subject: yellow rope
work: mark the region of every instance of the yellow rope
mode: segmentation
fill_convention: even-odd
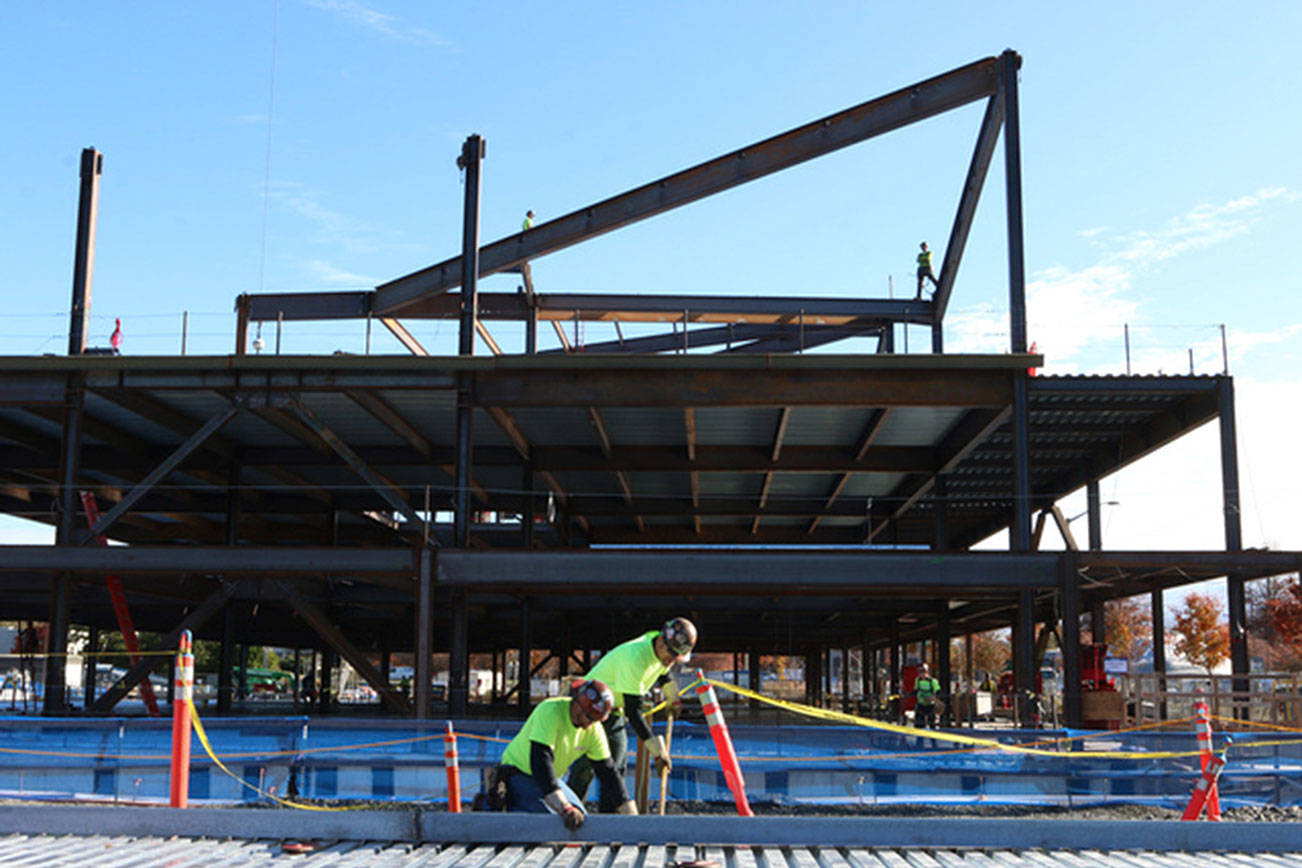
[[[712,685],[793,713],[828,721],[848,724],[911,737],[969,745],[975,748],[1020,754],[1063,758],[1063,751],[1008,744],[991,739],[972,737],[944,731],[921,729],[883,722],[769,697],[747,689],[710,679],[705,680]],[[1073,752],[1073,756],[1097,758],[1144,760],[1193,757],[1201,755],[1199,750],[1185,751],[1136,752],[1124,751],[1095,751]]]

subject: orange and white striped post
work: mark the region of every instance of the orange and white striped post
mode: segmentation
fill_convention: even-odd
[[[1224,753],[1213,755],[1191,795],[1190,800],[1182,816],[1183,821],[1197,820],[1209,798],[1209,793],[1215,789],[1219,777],[1226,763]],[[1227,739],[1227,749],[1229,744]]]
[[[445,748],[445,763],[449,808],[450,813],[460,813],[462,809],[459,768],[459,759],[456,735],[451,721],[447,721],[444,738]]]
[[[1205,773],[1213,757],[1212,732],[1209,707],[1204,699],[1200,698],[1195,702],[1195,735],[1200,754],[1201,769]],[[1217,785],[1214,781],[1210,787],[1206,802],[1206,808],[1208,819],[1214,821],[1220,821],[1221,817],[1219,805],[1219,798]]]
[[[744,787],[744,781],[737,756],[721,712],[719,703],[713,687],[706,680],[703,672],[698,669],[696,675],[698,682],[696,688],[724,774],[728,786],[734,797],[739,816],[755,816],[748,802]]]
[[[190,704],[193,698],[194,660],[192,649],[192,636],[190,630],[184,630],[179,639],[176,661],[172,708],[173,714],[171,767],[170,772],[170,807],[185,809],[188,805],[188,790],[190,771],[191,743],[191,719]]]

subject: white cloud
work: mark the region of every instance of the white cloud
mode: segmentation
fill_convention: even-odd
[[[305,5],[335,14],[352,24],[397,41],[440,47],[448,47],[452,44],[429,29],[406,23],[394,16],[379,11],[354,0],[301,0]]]
[[[302,264],[303,268],[311,275],[313,280],[319,283],[329,284],[338,286],[361,287],[369,288],[383,282],[372,276],[359,274],[339,268],[332,264],[323,260],[310,260]]]
[[[1098,234],[1095,243],[1108,250],[1108,260],[1137,263],[1142,266],[1172,258],[1189,251],[1208,247],[1247,233],[1260,218],[1256,212],[1273,200],[1286,196],[1286,187],[1262,188],[1253,194],[1237,198],[1219,205],[1204,203],[1197,205],[1185,214],[1172,218],[1163,228],[1153,231],[1142,230],[1118,235]]]

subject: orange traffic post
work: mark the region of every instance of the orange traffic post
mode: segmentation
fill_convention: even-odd
[[[1191,795],[1190,800],[1182,816],[1182,821],[1190,821],[1197,820],[1208,800],[1208,795],[1216,786],[1218,780],[1226,764],[1225,753],[1213,755],[1207,767],[1203,772]],[[1226,746],[1227,751],[1231,741],[1227,739]]]
[[[1204,699],[1200,698],[1195,702],[1195,735],[1200,754],[1201,770],[1205,773],[1213,758],[1212,731],[1209,707]],[[1221,821],[1217,783],[1213,782],[1208,791],[1206,802],[1207,819],[1214,821]]]
[[[193,696],[194,666],[191,631],[185,629],[180,636],[176,661],[172,708],[173,714],[171,766],[170,773],[170,807],[185,809],[188,805],[188,791],[190,771],[191,741],[191,704]]]
[[[462,808],[459,769],[459,760],[456,736],[451,720],[446,725],[446,732],[444,736],[445,748],[445,769],[446,767],[449,813],[460,813]]]
[[[737,756],[721,712],[720,706],[713,687],[706,680],[703,672],[698,669],[696,675],[698,682],[696,688],[724,774],[725,780],[734,798],[740,816],[755,816],[748,802],[744,787],[744,781]]]

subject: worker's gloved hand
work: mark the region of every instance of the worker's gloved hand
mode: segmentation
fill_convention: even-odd
[[[665,743],[663,736],[656,735],[647,741],[648,750],[654,759],[656,773],[658,774],[663,770],[667,771],[672,769],[672,764]]]
[[[567,830],[573,831],[579,828],[583,825],[585,818],[584,813],[575,806],[567,804],[560,814],[562,820]]]
[[[618,811],[619,814],[638,814],[636,803],[630,799],[625,801],[619,806]]]
[[[654,773],[658,776],[668,774],[672,769],[672,763],[668,757],[662,758],[656,756],[653,760]]]

